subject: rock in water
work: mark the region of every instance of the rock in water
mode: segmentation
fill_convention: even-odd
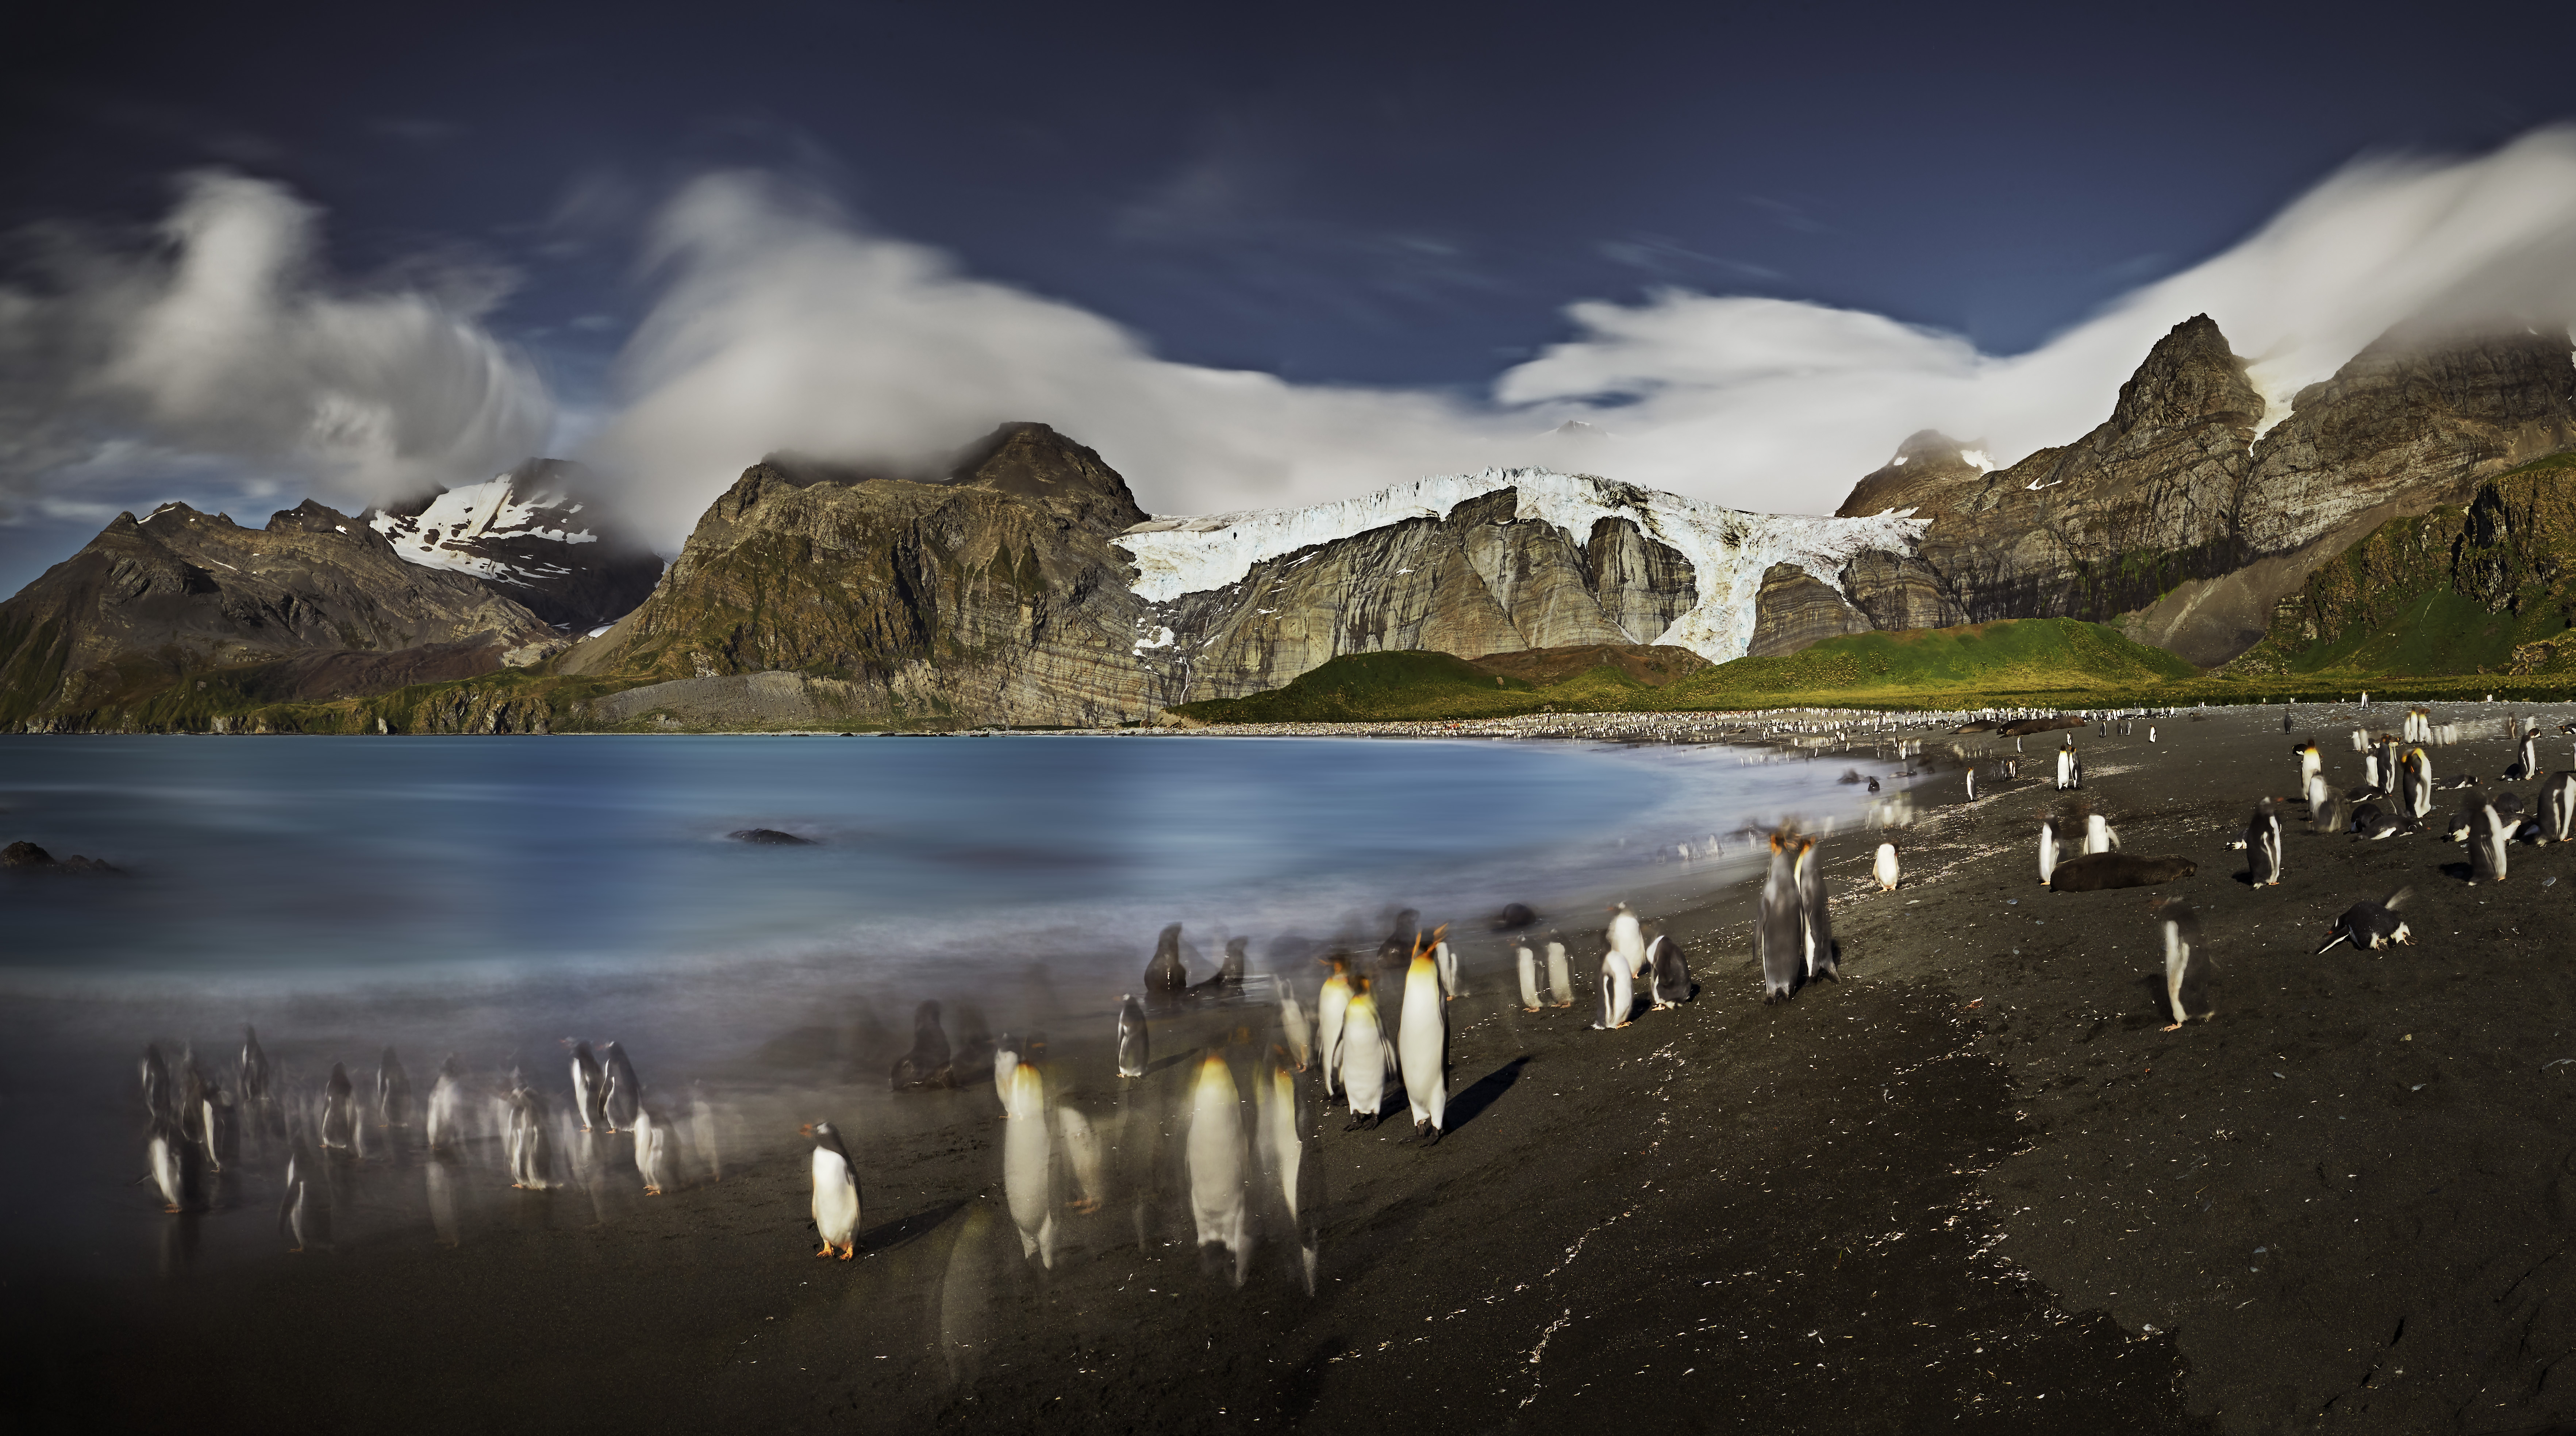
[[[730,840],[757,845],[796,846],[816,845],[813,840],[782,831],[765,828],[748,828],[730,832],[727,836]]]

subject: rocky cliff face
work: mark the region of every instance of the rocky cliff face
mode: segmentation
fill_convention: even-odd
[[[51,726],[117,726],[116,713],[180,685],[231,681],[218,671],[338,653],[376,655],[378,675],[423,671],[438,676],[535,662],[564,646],[543,621],[469,577],[403,563],[382,536],[344,515],[309,501],[254,530],[172,503],[139,520],[125,513],[73,557],[55,566],[0,607],[0,721],[16,726],[41,717]],[[279,671],[269,681],[292,686],[294,675]]]
[[[1783,657],[1824,639],[1873,630],[1871,618],[1853,606],[1840,591],[1793,564],[1776,564],[1765,572],[1757,597],[1756,629],[1746,653],[1754,657]]]
[[[367,521],[405,561],[474,576],[559,629],[581,632],[612,622],[637,607],[651,591],[663,568],[661,560],[619,522],[599,496],[597,481],[577,464],[536,458],[492,480],[372,511]]]

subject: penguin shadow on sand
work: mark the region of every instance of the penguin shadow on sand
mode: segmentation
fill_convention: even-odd
[[[861,1256],[870,1256],[902,1247],[934,1232],[968,1206],[971,1199],[957,1197],[914,1213],[879,1224],[858,1234],[855,1244]]]
[[[1516,1084],[1531,1058],[1527,1053],[1515,1057],[1448,1098],[1445,1111],[1444,1132],[1453,1133],[1469,1124],[1500,1099]]]

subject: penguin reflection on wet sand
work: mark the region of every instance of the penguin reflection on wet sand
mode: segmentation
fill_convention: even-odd
[[[1786,835],[1775,832],[1770,837],[1771,856],[1768,874],[1761,892],[1756,933],[1766,1004],[1792,998],[1804,967],[1803,946],[1804,931],[1790,845]]]
[[[1150,1058],[1149,1028],[1146,1014],[1141,1003],[1131,994],[1122,996],[1117,1025],[1116,1042],[1118,1075],[1123,1079],[1141,1079],[1146,1073]]]
[[[2162,1030],[2173,1033],[2195,1018],[2206,1022],[2215,1015],[2209,1000],[2211,967],[2195,911],[2177,898],[2155,898],[2149,904],[2164,957],[2166,999],[2174,1021]]]
[[[839,1132],[829,1121],[817,1121],[800,1129],[813,1143],[810,1165],[812,1188],[811,1211],[822,1246],[815,1255],[850,1260],[855,1254],[855,1234],[862,1217],[861,1191],[856,1172]]]
[[[1425,1146],[1437,1144],[1444,1132],[1449,1038],[1445,1002],[1445,990],[1431,946],[1419,947],[1409,968],[1399,1022],[1397,1046],[1403,1080],[1414,1123],[1414,1133],[1403,1141],[1423,1140]]]
[[[2412,945],[2411,933],[2406,922],[2396,915],[2397,911],[2411,896],[2411,888],[2402,887],[2383,901],[2375,902],[2366,899],[2355,903],[2329,925],[2330,939],[2316,951],[2319,956],[2347,940],[2358,950],[2377,951],[2388,945]]]

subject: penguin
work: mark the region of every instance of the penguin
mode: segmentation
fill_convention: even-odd
[[[1441,1139],[1445,1118],[1449,1037],[1443,985],[1429,944],[1416,953],[1408,972],[1397,1036],[1397,1047],[1403,1081],[1414,1121],[1414,1133],[1404,1141],[1422,1138],[1426,1147]]]
[[[2074,777],[2076,757],[2074,748],[2069,744],[2061,747],[2056,756],[2055,788],[2060,791],[2071,790],[2077,786]]]
[[[1640,923],[1627,903],[1623,901],[1614,904],[1611,909],[1613,916],[1604,937],[1609,947],[1628,967],[1632,982],[1644,973],[1646,965],[1646,949]]]
[[[2117,836],[2103,816],[2097,813],[2087,813],[2086,818],[2086,834],[2082,854],[2087,855],[2119,851],[2119,842]]]
[[[2407,756],[2408,778],[2406,789],[2407,804],[2405,810],[2408,816],[2421,820],[2431,813],[2434,778],[2430,757],[2421,747],[2410,750]]]
[[[1150,1060],[1149,1031],[1145,1008],[1133,995],[1122,995],[1117,1023],[1116,1044],[1118,1075],[1123,1079],[1137,1079],[1145,1076]]]
[[[244,1039],[238,1066],[238,1087],[242,1100],[254,1113],[265,1114],[271,1106],[272,1096],[269,1063],[252,1027],[246,1023],[243,1027]]]
[[[2039,881],[2044,886],[2049,884],[2060,855],[2060,837],[2058,819],[2052,816],[2042,816],[2038,838],[2038,855]]]
[[[816,1256],[851,1260],[855,1254],[855,1236],[861,1222],[863,1207],[860,1183],[839,1131],[828,1121],[816,1121],[799,1129],[813,1142],[810,1164],[812,1190],[811,1211],[821,1244]]]
[[[410,1083],[392,1047],[383,1050],[377,1082],[377,1115],[384,1128],[393,1129],[408,1125],[411,1101]]]
[[[1400,911],[1388,936],[1381,941],[1377,955],[1378,969],[1403,969],[1409,966],[1410,958],[1419,929],[1419,914],[1416,909],[1407,908]]]
[[[2321,792],[2311,804],[2311,830],[2319,834],[2333,834],[2347,832],[2350,820],[2341,797],[2328,789]]]
[[[1185,1149],[1189,1172],[1190,1200],[1196,1237],[1203,1261],[1214,1255],[1211,1248],[1222,1249],[1233,1261],[1233,1284],[1240,1286],[1248,1273],[1251,1249],[1247,1159],[1241,1097],[1230,1066],[1220,1051],[1210,1050],[1200,1063],[1190,1096],[1190,1128]],[[1409,989],[1420,986],[1436,1015],[1441,1001],[1426,947],[1416,968],[1424,977],[1409,981]]]
[[[1341,1059],[1340,1075],[1345,1098],[1353,1116],[1345,1131],[1373,1129],[1380,1120],[1390,1055],[1387,1051],[1374,997],[1366,977],[1354,973],[1350,979],[1351,993],[1342,1024],[1339,1048]]]
[[[325,1088],[321,1125],[321,1144],[326,1149],[349,1149],[356,1139],[356,1116],[354,1102],[354,1088],[342,1064],[335,1062]]]
[[[890,1083],[895,1091],[954,1086],[953,1051],[941,1023],[941,1007],[937,1001],[924,1001],[916,1008],[914,1044],[910,1051],[895,1062]]]
[[[1053,1144],[1043,1075],[1034,1064],[1023,1064],[1015,1068],[1009,1104],[1010,1127],[1004,1139],[1004,1176],[1008,1209],[1022,1241],[1023,1260],[1035,1256],[1045,1268],[1052,1269],[1056,1235]]]
[[[2192,860],[2175,855],[2147,856],[2120,854],[2101,854],[2068,858],[2058,863],[2050,882],[2052,892],[2086,892],[2155,885],[2194,876],[2197,866]]]
[[[1575,998],[1570,963],[1565,945],[1558,934],[1552,932],[1546,944],[1545,951],[1551,1005],[1560,1009],[1574,1006]]]
[[[697,1160],[707,1168],[710,1180],[720,1181],[722,1177],[722,1163],[716,1110],[703,1083],[694,1081],[690,1084],[690,1133]]]
[[[1838,956],[1831,929],[1829,903],[1821,875],[1821,859],[1814,838],[1800,838],[1794,868],[1800,918],[1805,981],[1838,980]]]
[[[279,1212],[279,1232],[293,1240],[292,1253],[301,1253],[312,1247],[328,1245],[330,1229],[330,1206],[327,1188],[313,1154],[298,1135],[292,1142]]]
[[[576,1118],[582,1131],[588,1132],[605,1125],[604,1101],[605,1076],[587,1041],[565,1037],[562,1042],[571,1052],[570,1066]]]
[[[2349,941],[2357,950],[2376,951],[2390,944],[2412,945],[2411,933],[2406,923],[2395,915],[2400,906],[2411,897],[2411,888],[2401,888],[2382,902],[2358,901],[2329,924],[2329,940],[2316,951],[2321,956],[2339,943]]]
[[[1901,873],[1896,845],[1891,841],[1885,841],[1877,846],[1873,868],[1873,875],[1883,893],[1895,891],[1899,885]]]
[[[2175,1032],[2192,1019],[2206,1021],[2215,1015],[2207,999],[2211,967],[2195,912],[2178,898],[2160,898],[2150,902],[2164,955],[2166,998],[2174,1021],[2162,1030]]]
[[[1772,833],[1770,867],[1761,893],[1757,935],[1766,1004],[1791,999],[1802,975],[1804,930],[1789,841],[1783,833]]]
[[[1691,1000],[1696,991],[1688,970],[1686,954],[1668,935],[1658,934],[1650,947],[1650,966],[1652,977],[1651,997],[1656,1011],[1676,1007]]]
[[[1964,772],[1966,801],[1973,803],[1976,799],[1974,766],[1970,765]]]
[[[239,1135],[234,1099],[222,1087],[209,1084],[204,1089],[199,1102],[200,1119],[199,1137],[209,1171],[220,1173],[229,1165],[237,1165]]]
[[[2529,781],[2539,775],[2539,760],[2537,750],[2537,738],[2535,734],[2527,733],[2521,737],[2516,761],[2507,768],[2504,774],[2505,781],[2512,782]]]
[[[1159,935],[1154,953],[1145,972],[1143,984],[1148,1002],[1160,1003],[1178,1000],[1188,989],[1187,971],[1180,954],[1181,923],[1173,923],[1164,928]]]
[[[2576,826],[2576,771],[2561,770],[2550,775],[2541,792],[2541,842],[2571,842],[2571,828]]]
[[[169,1067],[157,1044],[148,1044],[139,1065],[140,1082],[147,1117],[157,1120],[176,1120],[179,1103]]]
[[[2375,803],[2364,801],[2354,809],[2351,819],[2351,830],[2359,837],[2370,840],[2380,840],[2393,837],[2408,827],[2401,818]]]
[[[642,1089],[630,1062],[620,1043],[612,1040],[605,1043],[598,1054],[603,1082],[600,1109],[601,1116],[609,1133],[632,1130],[641,1105]]]
[[[1312,1064],[1314,1049],[1309,1020],[1296,995],[1284,979],[1278,982],[1281,1023],[1288,1061],[1295,1072],[1305,1072]]]
[[[2508,868],[2508,847],[2513,830],[2491,804],[2473,793],[2463,815],[2469,819],[2470,874],[2469,882],[2473,885],[2483,880],[2500,883],[2506,879]]]
[[[532,1087],[518,1083],[511,1092],[505,1146],[513,1188],[543,1191],[553,1187],[553,1140],[549,1128],[549,1115],[542,1095]]]
[[[151,1177],[162,1198],[165,1212],[174,1214],[197,1210],[202,1206],[202,1152],[175,1120],[164,1117],[155,1119],[148,1134],[146,1148]]]
[[[2371,751],[2364,754],[2364,785],[2376,789],[2384,789],[2380,758],[2376,751]]]
[[[1354,990],[1350,961],[1346,953],[1335,951],[1323,960],[1329,972],[1319,992],[1317,1015],[1317,1034],[1325,1095],[1328,1102],[1338,1090],[1347,1013]]]
[[[2263,799],[2247,825],[2244,842],[2248,856],[2250,885],[2258,887],[2279,885],[2282,869],[2281,827],[2271,799]]]
[[[1603,956],[1598,987],[1601,1011],[1591,1030],[1613,1030],[1628,1025],[1633,1008],[1635,975],[1626,961],[1614,950],[1606,950]]]
[[[2308,790],[2311,780],[2322,774],[2322,756],[2317,746],[2312,740],[2298,745],[2293,750],[2299,766],[2299,791],[2304,792]]]
[[[461,1140],[464,1097],[461,1066],[455,1054],[450,1053],[443,1060],[432,1086],[425,1113],[426,1148],[434,1152],[451,1148]]]
[[[996,1040],[993,1067],[993,1078],[997,1095],[1003,1106],[1002,1117],[1007,1120],[1011,1114],[1009,1109],[1010,1089],[1010,1075],[1019,1064],[1019,1041],[1006,1031]]]
[[[1538,960],[1528,941],[1524,939],[1514,944],[1514,957],[1521,1001],[1524,1011],[1534,1013],[1540,1011]]]
[[[1431,955],[1440,979],[1440,987],[1445,1000],[1454,1000],[1463,994],[1459,971],[1459,961],[1454,949],[1445,940],[1446,924],[1432,933],[1430,940],[1433,945]]]
[[[1066,1204],[1071,1210],[1086,1214],[1099,1211],[1107,1196],[1103,1145],[1087,1117],[1073,1106],[1067,1104],[1056,1107],[1054,1114],[1060,1141],[1073,1184],[1079,1195]]]
[[[635,1160],[647,1196],[662,1195],[667,1185],[676,1185],[676,1170],[672,1153],[673,1133],[668,1113],[657,1114],[653,1103],[640,1101],[631,1120]]]
[[[1285,1067],[1273,1064],[1262,1087],[1257,1118],[1263,1166],[1271,1175],[1286,1215],[1288,1229],[1297,1233],[1301,1270],[1309,1295],[1313,1293],[1319,1251],[1321,1200],[1321,1163],[1309,1164],[1306,1134],[1312,1127],[1300,1105],[1301,1087]]]

